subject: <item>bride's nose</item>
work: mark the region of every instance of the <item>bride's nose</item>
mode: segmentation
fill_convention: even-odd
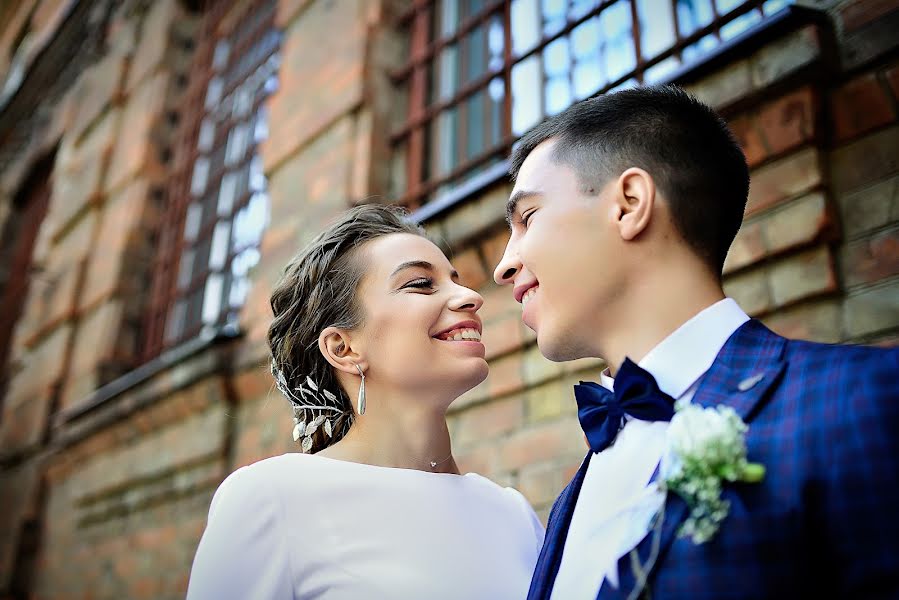
[[[451,299],[449,303],[450,309],[455,311],[476,312],[480,309],[483,304],[483,297],[478,293],[472,289],[457,285],[457,291]]]

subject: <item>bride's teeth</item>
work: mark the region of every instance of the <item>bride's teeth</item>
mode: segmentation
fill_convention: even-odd
[[[453,336],[453,340],[455,341],[459,341],[462,340],[462,336],[463,337],[461,332],[457,330],[454,334]]]

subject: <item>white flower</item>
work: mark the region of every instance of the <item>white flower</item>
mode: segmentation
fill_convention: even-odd
[[[669,426],[660,470],[660,474],[666,488],[682,496],[691,509],[691,514],[681,530],[681,536],[690,536],[696,544],[707,542],[715,533],[728,512],[729,502],[721,499],[722,481],[758,482],[764,477],[764,466],[747,462],[745,438],[748,427],[731,407],[723,406],[707,409],[697,405],[679,403]]]

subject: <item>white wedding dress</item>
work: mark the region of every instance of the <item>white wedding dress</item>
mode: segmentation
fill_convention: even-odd
[[[285,454],[237,470],[222,483],[212,500],[208,522],[194,560],[187,596],[189,600],[325,599],[330,600],[524,600],[543,539],[543,528],[524,496],[510,488],[504,488],[476,474],[457,475],[364,465],[311,455]]]

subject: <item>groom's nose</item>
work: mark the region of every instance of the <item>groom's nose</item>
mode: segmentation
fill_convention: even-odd
[[[497,284],[502,285],[508,285],[513,283],[516,275],[519,271],[521,267],[517,251],[510,240],[507,244],[503,256],[494,271],[494,279]]]

